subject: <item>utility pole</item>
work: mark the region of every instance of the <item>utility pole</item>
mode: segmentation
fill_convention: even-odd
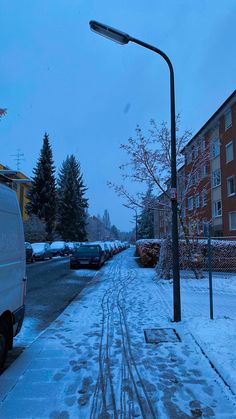
[[[20,149],[17,149],[17,153],[13,155],[10,155],[16,158],[14,159],[16,162],[17,170],[19,173],[20,169],[20,165],[22,161],[25,161],[24,154],[23,152],[22,154]]]

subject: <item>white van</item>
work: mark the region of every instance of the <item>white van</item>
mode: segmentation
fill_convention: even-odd
[[[25,263],[25,254],[23,224],[16,194],[12,189],[0,183],[0,369],[3,365],[8,351],[13,345],[13,337],[19,332],[23,322],[24,314],[24,304],[26,288]]]

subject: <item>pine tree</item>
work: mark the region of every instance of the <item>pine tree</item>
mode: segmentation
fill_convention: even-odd
[[[59,173],[58,184],[58,204],[57,227],[58,232],[64,240],[73,241],[86,241],[86,229],[85,231],[87,215],[88,201],[84,196],[87,189],[84,185],[83,177],[80,170],[80,165],[73,154],[72,156],[67,156],[66,160],[63,162]]]
[[[155,207],[154,202],[154,198],[152,192],[152,188],[149,188],[146,194],[143,199],[142,203],[143,209],[141,213],[138,218],[138,236],[141,240],[141,238],[153,239],[154,237],[154,227],[153,208]]]
[[[119,232],[116,226],[114,225],[112,225],[111,230],[110,230],[112,238],[116,240],[120,239],[119,238]]]
[[[38,161],[35,168],[33,170],[33,175],[32,186],[28,194],[29,202],[26,208],[29,215],[35,214],[44,222],[46,226],[47,240],[52,240],[55,222],[56,212],[56,192],[55,169],[51,147],[49,141],[49,137],[47,133],[44,134],[43,144]]]

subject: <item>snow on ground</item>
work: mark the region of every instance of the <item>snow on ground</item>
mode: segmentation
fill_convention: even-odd
[[[91,278],[91,277],[95,276],[98,272],[94,271],[90,269],[78,269],[73,271],[73,273],[76,275],[74,276],[81,277],[86,277],[86,276]]]
[[[27,313],[24,318],[24,321],[20,332],[14,339],[14,347],[23,348],[23,349],[29,345],[40,335],[45,331],[42,330],[41,323],[43,321],[31,316]],[[78,279],[82,278],[83,282],[86,278],[92,279],[98,272],[87,269],[80,269],[73,272],[73,276],[67,280],[67,285],[71,284],[78,283]],[[44,305],[37,305],[37,309],[43,311],[44,309]],[[64,263],[64,259],[57,255],[58,260]]]
[[[209,285],[207,272],[204,273],[204,278],[199,280],[194,279],[192,272],[181,272],[181,279],[182,323],[194,336],[204,351],[215,366],[223,378],[230,386],[236,395],[236,353],[235,349],[236,341],[236,274],[228,273],[217,273],[213,272],[213,296],[214,320],[210,320],[209,307]],[[161,280],[158,286],[161,290],[168,307],[170,316],[172,312],[172,281],[167,281]]]
[[[0,406],[0,418],[82,418],[108,418],[123,419],[135,417],[169,419],[197,417],[236,418],[235,398],[231,397],[225,385],[221,382],[205,357],[185,330],[189,323],[189,314],[197,319],[200,311],[202,321],[207,321],[207,298],[204,289],[206,283],[187,280],[182,282],[184,325],[174,325],[170,321],[172,314],[172,286],[169,281],[156,283],[154,269],[143,269],[138,267],[133,256],[133,248],[118,255],[99,272],[82,292],[79,298],[74,301],[37,341],[39,348],[37,353],[37,346],[31,351],[30,346],[23,355],[25,360],[29,357],[29,362]],[[163,328],[177,328],[182,341],[152,344],[145,342],[144,329]],[[5,380],[11,372],[10,367],[0,379]],[[220,310],[223,304],[217,305],[220,316]],[[219,292],[220,297],[224,299],[225,295]],[[21,356],[17,361],[20,367]]]
[[[30,344],[38,337],[40,333],[38,330],[40,323],[38,319],[30,317],[25,316],[21,331],[20,332],[14,339],[14,347],[20,347],[24,348]]]
[[[236,368],[236,355],[235,351],[236,337],[236,319],[218,318],[213,321],[201,318],[193,318],[188,323],[189,329],[195,337],[211,361],[224,379],[230,386],[236,395],[236,378],[235,374]]]

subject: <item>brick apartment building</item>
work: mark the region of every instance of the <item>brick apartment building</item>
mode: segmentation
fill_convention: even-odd
[[[236,170],[236,91],[234,91],[188,143],[183,151],[185,158],[185,185],[188,181],[186,192],[185,209],[186,207],[185,221],[189,228],[190,232],[201,235],[205,221],[211,221],[213,234],[215,236],[236,236],[236,197],[235,192]]]
[[[162,194],[161,194],[157,197],[156,206],[156,207],[153,214],[154,232],[154,237],[157,238],[164,238],[170,235],[171,233],[171,211],[169,199],[163,192]]]
[[[205,223],[211,222],[213,235],[227,237],[236,236],[236,91],[234,91],[203,126],[194,136],[185,147],[183,151],[185,162],[184,166],[178,171],[178,188],[179,204],[182,205],[182,213],[184,221],[188,228],[190,234],[197,234],[202,236]],[[171,219],[168,215],[165,219],[161,214],[165,215],[163,211],[156,210],[155,219],[155,237],[165,237],[169,229]],[[159,201],[161,204],[162,195]]]

